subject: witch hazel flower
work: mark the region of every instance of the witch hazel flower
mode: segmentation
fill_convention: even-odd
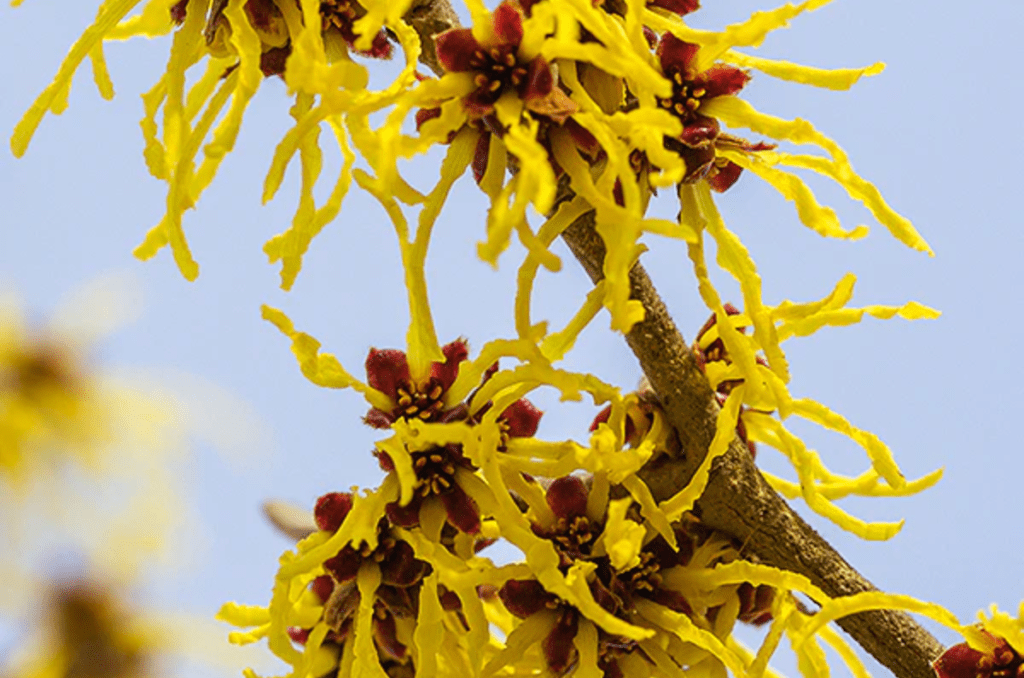
[[[531,505],[534,534],[552,543],[559,556],[559,569],[565,573],[584,562],[591,568],[586,585],[600,609],[618,619],[654,631],[653,638],[633,638],[612,633],[569,601],[547,590],[538,579],[510,579],[499,589],[498,596],[508,611],[522,622],[509,633],[505,649],[484,672],[509,656],[525,653],[532,644],[538,644],[548,670],[557,675],[596,669],[607,677],[649,675],[667,659],[680,665],[695,664],[700,660],[723,658],[730,667],[737,664],[716,638],[728,635],[735,620],[763,623],[771,619],[772,588],[748,584],[709,591],[687,578],[690,571],[699,571],[737,558],[737,551],[726,541],[690,518],[674,523],[665,536],[649,528],[633,499],[609,499],[609,486],[590,486],[583,478],[572,475],[552,480],[543,493],[547,515]],[[679,662],[683,642],[695,642],[700,649],[689,648],[689,662]]]
[[[828,325],[844,326],[861,321],[866,315],[885,320],[897,316],[909,319],[937,318],[937,312],[912,301],[901,306],[869,306],[862,308],[845,308],[853,294],[855,277],[847,274],[824,299],[803,303],[785,302],[775,307],[762,306],[758,311],[762,324],[759,332],[755,313],[711,297],[709,305],[720,307],[698,331],[692,350],[696,361],[706,375],[724,414],[732,398],[740,397],[733,405],[736,436],[754,456],[762,444],[783,452],[798,477],[797,483],[762,470],[769,483],[787,499],[804,498],[808,507],[848,531],[868,540],[888,540],[900,530],[902,522],[866,522],[837,507],[835,500],[848,496],[909,496],[930,487],[942,477],[941,469],[914,480],[906,480],[887,445],[877,436],[858,427],[823,404],[808,398],[794,398],[777,366],[787,366],[781,343],[790,338],[809,335]],[[786,427],[785,420],[793,415],[851,439],[865,451],[871,468],[852,478],[829,470],[819,454]],[[752,383],[761,387],[751,392]]]
[[[473,425],[491,408],[487,402],[471,413],[469,404],[473,394],[464,402],[445,405],[445,396],[457,377],[460,364],[468,358],[468,346],[464,340],[457,340],[442,347],[446,362],[433,362],[430,366],[430,376],[417,385],[411,380],[406,354],[396,349],[382,350],[372,349],[366,361],[368,384],[391,397],[395,405],[389,413],[373,407],[363,421],[376,428],[388,428],[399,419],[444,423],[463,422]],[[477,469],[463,453],[462,445],[446,443],[408,451],[414,476],[412,497],[408,502],[396,501],[387,505],[388,518],[395,524],[404,527],[419,525],[421,511],[425,502],[440,502],[443,506],[449,523],[465,533],[473,534],[479,531],[481,524],[480,509],[466,488]],[[526,399],[520,399],[505,408],[497,421],[504,439],[532,437],[536,433],[542,413]],[[395,461],[385,448],[375,452],[382,469],[389,473],[396,473]],[[484,383],[498,369],[495,363],[484,372]]]
[[[698,332],[692,349],[699,365],[709,377],[715,390],[715,394],[720,406],[724,405],[731,391],[744,382],[744,378],[723,378],[719,376],[728,371],[733,362],[724,341],[718,331],[717,315],[713,314]],[[757,451],[756,443],[749,438],[743,418],[748,406],[741,405],[736,427],[737,436],[748,448],[752,457],[756,457]],[[723,308],[728,316],[737,316],[742,314],[733,304],[726,303]],[[758,365],[767,369],[768,365],[763,356],[757,355],[756,360]],[[745,325],[734,328],[742,335],[747,334]],[[769,414],[773,411],[769,409],[764,413]]]
[[[658,105],[678,118],[683,124],[683,131],[675,138],[666,138],[666,147],[682,156],[687,167],[682,180],[688,184],[705,178],[713,190],[723,192],[735,183],[743,169],[726,158],[716,156],[715,149],[719,144],[746,152],[769,150],[775,146],[766,144],[752,144],[736,137],[722,134],[720,122],[701,110],[707,101],[737,95],[751,78],[746,71],[727,64],[716,64],[701,72],[697,70],[697,55],[701,46],[681,40],[670,33],[666,33],[661,37],[656,53],[663,73],[672,83],[671,96],[658,98]]]
[[[1024,656],[1004,639],[983,630],[984,637],[988,642],[986,647],[976,648],[965,642],[951,646],[932,664],[939,678],[1019,678],[1024,675]]]
[[[324,620],[331,629],[327,639],[339,645],[351,638],[361,595],[357,585],[358,572],[365,565],[380,568],[380,582],[374,594],[372,626],[373,639],[382,660],[404,664],[409,660],[410,627],[417,614],[419,591],[425,577],[430,571],[430,564],[415,558],[412,547],[394,534],[386,518],[378,521],[376,546],[347,544],[334,556],[323,562],[327,574],[315,578],[309,587],[324,603]],[[330,493],[319,498],[313,511],[319,529],[332,534],[337,532],[352,506],[351,493]]]
[[[245,16],[261,40],[260,68],[265,76],[283,75],[288,58],[292,52],[293,36],[289,28],[289,18],[292,26],[296,25],[295,19],[301,17],[301,3],[294,0],[248,0],[244,6]],[[319,3],[319,15],[325,51],[336,54],[349,48],[364,56],[386,59],[392,57],[393,49],[383,28],[376,33],[368,50],[354,49],[359,36],[354,27],[355,21],[366,14],[366,9],[354,0],[326,0]],[[224,14],[227,0],[218,0],[212,3],[204,32],[208,48],[213,56],[225,57],[232,53],[230,38],[233,32],[238,30]],[[182,0],[170,10],[177,25],[183,23],[188,14],[190,0]]]
[[[517,230],[524,245],[540,254],[541,248],[526,224],[526,209],[531,203],[540,214],[551,211],[563,162],[574,162],[579,153],[592,162],[601,150],[595,136],[573,119],[580,106],[565,89],[555,57],[541,49],[547,29],[541,22],[531,21],[519,1],[506,0],[472,28],[453,28],[436,36],[437,59],[444,72],[439,79],[424,79],[386,124],[394,138],[393,155],[407,157],[424,152],[437,143],[452,143],[456,135],[464,135],[473,149],[471,167],[478,185],[491,199],[486,238],[477,251],[483,260],[494,264],[508,245],[512,232]],[[400,135],[401,124],[414,105],[416,109],[417,137]],[[462,146],[453,145],[448,154],[454,157]],[[549,269],[552,256],[543,257]],[[509,176],[509,165],[517,170]]]
[[[444,361],[427,361],[397,349],[371,349],[366,360],[367,379],[364,384],[347,373],[333,356],[319,353],[319,344],[307,334],[295,331],[291,321],[280,312],[264,306],[264,315],[290,338],[305,375],[320,386],[352,387],[364,394],[371,407],[363,421],[373,428],[391,430],[395,435],[378,443],[374,453],[383,469],[402,491],[386,503],[386,514],[395,525],[409,528],[419,524],[423,511],[433,512],[440,507],[448,523],[465,534],[477,534],[482,522],[480,503],[491,504],[490,489],[476,477],[477,468],[457,440],[459,436],[472,436],[471,431],[493,407],[489,400],[470,407],[481,385],[486,383],[498,368],[492,359],[481,357],[474,361],[468,361],[468,344],[459,339],[439,348]],[[511,439],[533,437],[543,414],[523,397],[505,405],[496,419],[499,453]],[[480,380],[473,388],[462,386],[461,395],[454,393],[455,383],[463,369]],[[440,426],[436,442],[412,428],[421,426]]]
[[[267,637],[273,653],[293,667],[292,676],[350,675],[351,671],[383,672],[393,678],[410,678],[415,675],[417,662],[427,650],[419,644],[418,630],[425,624],[440,624],[433,634],[457,650],[466,626],[459,597],[439,584],[432,562],[419,558],[403,532],[384,516],[384,503],[398,491],[395,483],[388,479],[372,493],[331,492],[317,499],[313,518],[319,530],[297,544],[296,551],[283,554],[271,601],[267,608],[226,603],[218,614],[218,619],[253,630],[231,634],[232,643],[247,644]],[[436,602],[423,608],[423,598]],[[430,622],[422,619],[423,615],[432,615]]]

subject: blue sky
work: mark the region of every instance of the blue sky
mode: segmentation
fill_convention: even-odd
[[[1016,449],[1018,407],[1024,402],[1024,369],[1017,358],[1021,331],[1019,253],[1024,245],[1017,194],[1023,143],[1011,125],[1023,102],[1016,86],[1024,3],[993,0],[968,4],[839,0],[767,39],[761,54],[824,67],[852,67],[884,60],[887,70],[844,93],[815,90],[756,76],[744,95],[764,112],[808,118],[847,149],[857,170],[878,185],[893,206],[911,219],[937,252],[934,259],[905,249],[833,186],[813,184],[848,226],[867,222],[873,232],[857,244],[823,240],[800,225],[791,207],[753,176],[745,176],[719,202],[729,225],[743,239],[761,268],[767,302],[819,298],[848,270],[858,275],[857,304],[919,301],[944,311],[937,321],[871,321],[788,344],[795,394],[816,398],[886,440],[909,477],[944,466],[947,475],[937,487],[915,498],[844,503],[863,518],[907,521],[902,533],[887,543],[864,543],[812,515],[811,522],[878,587],[941,603],[965,620],[992,602],[1012,611],[1023,597],[1020,482],[1024,461]],[[163,213],[164,186],[148,175],[141,158],[140,98],[163,69],[168,43],[136,41],[107,49],[118,97],[101,101],[85,71],[76,80],[68,113],[45,119],[23,160],[0,152],[0,215],[5,241],[0,251],[0,290],[16,290],[33,310],[44,315],[66,293],[107,271],[131,271],[146,297],[142,319],[102,343],[97,361],[130,369],[169,368],[201,376],[244,399],[269,433],[260,449],[227,459],[202,443],[183,471],[203,523],[192,570],[156,580],[145,595],[158,605],[209,615],[226,599],[265,603],[279,553],[289,545],[260,520],[259,502],[273,496],[308,505],[322,492],[377,484],[381,476],[370,453],[376,435],[359,422],[366,407],[356,393],[321,390],[302,379],[285,340],[258,316],[262,302],[281,308],[358,374],[368,348],[402,346],[407,316],[394,236],[382,212],[366,197],[353,191],[341,215],[315,242],[292,293],[283,293],[260,248],[290,222],[298,180],[293,170],[275,202],[259,206],[262,179],[277,140],[289,128],[284,84],[268,80],[249,111],[237,148],[184,226],[202,272],[196,283],[183,281],[166,252],[143,264],[130,251]],[[428,267],[440,339],[468,336],[473,346],[512,332],[511,298],[517,250],[510,251],[497,273],[475,259],[475,243],[483,236],[482,202],[472,181],[462,180],[441,219]],[[9,130],[52,77],[64,53],[95,13],[92,3],[35,2],[0,10],[1,77],[0,130]],[[643,260],[688,340],[706,318],[681,244],[652,238]],[[603,316],[584,335],[569,363],[629,390],[640,378],[637,363]],[[537,315],[563,320],[583,298],[589,283],[566,251],[563,273],[542,277]],[[549,393],[542,437],[580,436],[594,408],[554,403]],[[714,28],[767,6],[749,0],[707,1],[693,23]],[[861,454],[843,439],[807,432],[827,462],[850,473],[862,468]],[[423,187],[436,172],[424,163],[412,177]],[[766,451],[758,459],[770,469],[784,469],[777,455]],[[337,158],[329,157],[325,174],[337,168]]]

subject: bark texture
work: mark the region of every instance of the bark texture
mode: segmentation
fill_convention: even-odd
[[[711,527],[734,535],[762,562],[806,576],[830,596],[839,597],[875,589],[770,487],[757,469],[745,445],[735,438],[728,452],[713,464],[708,486],[694,510]],[[669,497],[685,487],[707,452],[714,434],[718,407],[712,389],[642,265],[637,263],[630,272],[631,296],[642,303],[647,316],[625,336],[682,442],[679,457],[661,456],[640,472],[658,501]],[[893,611],[872,611],[849,616],[837,622],[850,636],[898,678],[935,678],[930,662],[942,654],[943,646],[907,614]],[[421,61],[440,76],[441,72],[432,37],[460,24],[448,0],[415,0],[407,18],[425,43]],[[603,278],[604,244],[594,228],[594,213],[589,211],[563,232],[563,238],[594,283]],[[572,198],[570,190],[562,190],[559,201]]]

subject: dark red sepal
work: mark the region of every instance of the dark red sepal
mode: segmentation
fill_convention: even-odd
[[[547,96],[552,92],[554,85],[554,76],[550,65],[544,57],[537,56],[528,65],[528,74],[519,88],[519,93],[522,99],[527,102]]]
[[[349,546],[346,546],[335,556],[324,562],[324,568],[336,582],[344,582],[355,578],[358,573],[359,568],[363,561],[363,557],[359,553]]]
[[[310,586],[310,590],[319,598],[322,603],[326,603],[334,589],[334,580],[328,575],[320,575],[314,579]]]
[[[648,0],[648,6],[661,8],[680,15],[684,15],[696,11],[700,6],[698,0]]]
[[[390,428],[395,419],[391,414],[373,407],[363,418],[363,422],[372,428],[381,429],[386,429]]]
[[[644,37],[647,42],[650,49],[655,49],[658,43],[659,39],[657,32],[645,25],[643,28],[643,33]]]
[[[716,119],[701,115],[695,115],[693,121],[685,125],[683,130],[678,139],[684,144],[692,148],[703,148],[713,143],[720,131],[720,125]]]
[[[583,153],[592,160],[596,158],[598,154],[602,149],[596,137],[588,130],[573,119],[567,119],[564,124],[578,150]]]
[[[416,128],[418,132],[422,125],[429,120],[440,117],[441,113],[441,107],[435,107],[433,108],[422,108],[417,110],[415,117]]]
[[[546,608],[547,604],[556,600],[554,596],[545,590],[542,584],[536,580],[508,580],[498,592],[498,596],[509,612],[522,620]]]
[[[407,647],[398,640],[396,627],[394,618],[392,614],[385,612],[382,617],[377,614],[373,615],[373,636],[378,650],[386,657],[400,662],[404,661],[407,653]]]
[[[769,622],[773,618],[771,608],[775,595],[775,590],[770,586],[762,584],[755,587],[747,582],[743,582],[737,591],[740,601],[739,620],[752,625],[759,626]]]
[[[983,653],[970,647],[967,643],[961,643],[950,647],[937,659],[931,664],[940,678],[975,678],[980,675],[980,664],[985,656]]]
[[[475,534],[481,528],[481,519],[478,507],[470,496],[456,483],[450,491],[439,496],[447,512],[448,522],[458,529],[468,534]]]
[[[727,64],[717,64],[700,74],[700,78],[706,91],[705,98],[712,98],[733,95],[739,92],[749,80],[750,76],[746,71]]]
[[[555,674],[561,674],[568,670],[575,660],[576,653],[573,642],[578,629],[578,618],[575,611],[566,610],[556,623],[554,627],[544,640],[542,646],[545,658],[549,668]]]
[[[389,473],[395,471],[395,466],[393,461],[389,454],[382,450],[378,450],[374,449],[374,455],[377,459],[380,467],[384,472]]]
[[[170,8],[170,15],[173,22],[177,25],[181,25],[184,21],[187,14],[187,7],[189,0],[180,0]]]
[[[443,610],[449,611],[460,610],[462,606],[461,600],[455,592],[448,589],[442,585],[438,583],[438,598]]]
[[[548,488],[546,494],[547,503],[557,517],[566,520],[585,515],[589,492],[581,478],[570,475],[555,479]]]
[[[523,32],[522,15],[510,2],[504,2],[496,8],[493,16],[495,35],[502,43],[518,46],[522,40]]]
[[[474,151],[474,155],[472,161],[472,170],[475,181],[479,185],[485,174],[489,157],[491,134],[487,132],[482,132],[478,138]]]
[[[411,546],[403,541],[398,541],[380,564],[381,580],[383,584],[391,586],[406,587],[410,586],[421,580],[429,566],[426,562],[416,559],[415,554]]]
[[[438,379],[446,392],[452,385],[457,377],[460,363],[468,358],[468,345],[464,339],[458,339],[442,347],[442,352],[446,359],[443,363],[435,362],[431,364],[431,377]]]
[[[287,632],[290,639],[294,642],[301,645],[305,645],[312,629],[305,629],[297,627],[288,627]]]
[[[352,498],[350,493],[332,492],[322,496],[317,500],[314,510],[314,519],[319,529],[333,533],[337,531],[352,507]]]
[[[657,50],[657,55],[663,72],[670,76],[678,72],[683,75],[684,79],[691,79],[686,77],[688,68],[699,50],[699,45],[681,40],[667,31],[662,37]]]
[[[526,438],[534,436],[538,429],[543,413],[532,404],[529,400],[522,398],[505,409],[500,418],[505,421],[508,426],[508,436],[515,438]]]
[[[397,501],[390,503],[385,506],[385,511],[388,518],[391,523],[400,527],[416,527],[419,523],[419,512],[422,505],[422,497],[417,495],[405,506],[400,506]]]
[[[454,28],[437,35],[435,39],[436,49],[438,58],[446,72],[463,72],[471,70],[471,61],[474,57],[474,53],[483,49],[473,35],[471,29],[461,28]]]
[[[373,388],[384,393],[393,399],[397,398],[398,387],[410,379],[410,374],[406,354],[402,351],[395,349],[387,349],[383,350],[371,349],[366,360],[365,366],[369,385]]]
[[[285,46],[283,47],[273,47],[262,53],[260,57],[260,69],[264,76],[269,77],[277,75],[283,75],[287,60],[291,53],[291,46]]]
[[[732,186],[738,180],[743,168],[729,160],[724,166],[718,167],[716,172],[707,179],[709,185],[711,189],[717,192],[722,193]]]
[[[272,18],[280,12],[272,0],[247,0],[244,8],[253,27],[259,30],[269,30]]]
[[[367,51],[360,51],[359,53],[365,56],[380,59],[390,59],[393,55],[393,47],[385,32],[382,30],[372,39],[371,48]]]

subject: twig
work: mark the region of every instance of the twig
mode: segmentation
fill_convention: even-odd
[[[707,488],[694,509],[706,525],[731,534],[746,543],[748,551],[770,565],[804,575],[831,597],[839,597],[877,589],[855,570],[769,486],[757,469],[745,445],[735,438],[728,452],[714,462]],[[714,436],[718,407],[713,391],[641,264],[635,264],[630,273],[631,297],[643,303],[646,317],[625,336],[681,441],[681,452],[678,457],[661,456],[640,472],[657,500],[668,498],[687,485],[704,457]],[[856,614],[838,620],[839,625],[877,660],[891,670],[897,678],[935,678],[930,664],[945,648],[909,616],[900,612],[884,610]],[[432,36],[460,24],[448,0],[415,0],[407,18],[425,43],[421,61],[440,76],[441,70],[433,45]],[[581,216],[563,234],[563,238],[595,284],[602,279],[605,245],[594,229],[594,211]],[[573,197],[565,188],[559,197],[560,201]]]

